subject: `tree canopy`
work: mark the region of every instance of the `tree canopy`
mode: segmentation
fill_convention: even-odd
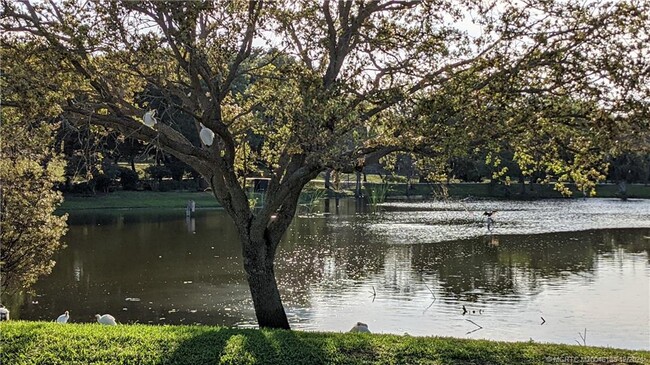
[[[42,64],[39,71],[4,75],[17,90],[16,97],[5,101],[9,105],[29,105],[41,94],[55,93],[62,101],[58,104],[66,118],[81,119],[120,131],[124,135],[157,144],[198,171],[208,180],[217,199],[233,219],[241,236],[244,261],[260,326],[288,327],[274,278],[273,261],[278,242],[292,220],[301,188],[324,169],[362,169],[366,159],[402,152],[424,157],[420,163],[439,168],[440,161],[478,149],[495,152],[509,147],[524,170],[540,170],[561,181],[575,181],[586,189],[604,173],[604,155],[633,143],[648,143],[650,6],[646,1],[588,2],[542,0],[512,1],[291,1],[122,2],[92,1],[4,1],[2,48],[17,50],[8,61],[13,63],[30,53]],[[250,209],[243,180],[253,171],[271,178],[264,206],[258,210]],[[152,101],[141,103],[137,96],[152,86],[169,108],[158,111],[163,117],[151,128],[143,125],[143,115],[155,107]],[[203,126],[216,133],[215,142],[208,147],[181,130],[193,130],[197,135]],[[250,135],[264,136],[262,144],[252,148]],[[173,118],[175,109],[193,118]]]

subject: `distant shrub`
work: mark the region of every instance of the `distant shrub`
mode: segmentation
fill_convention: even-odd
[[[173,159],[165,162],[165,167],[169,170],[171,178],[176,181],[182,181],[185,173],[189,168],[189,166],[183,162],[177,159]]]
[[[101,165],[101,172],[108,178],[112,181],[116,182],[120,175],[120,171],[121,169],[113,160],[106,158],[102,160]]]
[[[105,174],[101,173],[100,173],[94,177],[90,180],[90,185],[94,187],[93,191],[98,192],[102,192],[106,193],[110,191],[110,187],[112,182],[111,178]]]
[[[120,168],[120,183],[124,191],[125,190],[137,190],[139,179],[138,173],[128,168]]]
[[[146,168],[145,171],[151,178],[160,181],[164,178],[171,177],[171,173],[170,170],[165,166],[153,165]]]

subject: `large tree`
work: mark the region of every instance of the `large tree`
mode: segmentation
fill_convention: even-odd
[[[53,93],[35,83],[33,88],[12,84],[13,81],[30,77],[34,73],[40,73],[46,71],[32,54],[22,47],[14,49],[2,49],[0,55],[3,59],[0,87],[2,91],[2,107],[0,111],[0,281],[3,293],[28,289],[40,277],[50,273],[54,265],[53,256],[62,246],[61,238],[66,230],[66,216],[55,215],[54,211],[62,201],[62,194],[56,191],[55,186],[62,182],[65,164],[60,155],[53,148],[55,121],[61,110],[57,104],[64,99],[56,99],[63,89]],[[44,82],[56,82],[62,81],[53,76]],[[20,107],[9,100],[21,100]],[[13,62],[3,62],[9,58]]]
[[[55,186],[62,182],[65,165],[61,155],[53,148],[55,123],[62,110],[59,104],[64,100],[65,86],[53,91],[45,85],[61,85],[63,81],[49,63],[39,63],[43,50],[18,46],[14,48],[1,48],[0,53],[2,60],[0,79],[1,101],[0,124],[0,281],[3,292],[13,292],[28,289],[40,277],[50,273],[54,265],[53,256],[63,245],[61,239],[66,230],[66,215],[54,215],[55,210],[63,200],[61,193],[56,191]],[[30,79],[35,75],[44,75],[48,78]],[[14,83],[32,81],[31,85]]]
[[[259,326],[289,328],[274,274],[274,260],[279,241],[292,221],[302,187],[324,169],[362,169],[365,160],[400,151],[425,155],[432,161],[478,147],[500,148],[500,142],[512,144],[524,165],[542,161],[549,172],[580,181],[597,178],[599,173],[592,173],[602,150],[614,134],[648,112],[648,3],[641,1],[622,1],[613,3],[540,0],[518,1],[322,1],[216,1],[198,2],[4,1],[4,47],[25,46],[46,49],[41,62],[57,66],[59,73],[68,75],[75,90],[62,106],[68,118],[84,119],[158,145],[194,168],[210,182],[214,195],[235,222],[242,243],[243,259]],[[144,126],[142,117],[152,106],[138,104],[134,97],[152,86],[161,91],[166,104],[193,117],[189,125],[199,134],[201,123],[217,135],[210,147],[187,138],[178,122],[159,122],[152,128]],[[263,208],[254,210],[249,206],[244,179],[253,166],[271,179]],[[250,147],[251,136],[264,136],[262,146]],[[10,100],[17,105],[26,100]]]
[[[0,127],[2,138],[0,145],[0,281],[3,292],[12,292],[27,289],[40,277],[50,273],[54,265],[53,256],[62,245],[61,238],[66,230],[66,216],[54,216],[54,211],[62,201],[62,195],[54,189],[54,185],[62,181],[64,162],[50,147],[53,139],[51,126],[41,125],[12,120],[8,113],[2,112],[3,123]]]

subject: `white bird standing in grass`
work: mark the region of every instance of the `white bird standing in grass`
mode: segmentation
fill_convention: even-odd
[[[8,321],[10,317],[10,311],[7,309],[6,309],[4,305],[0,304],[0,321]]]
[[[155,118],[155,116],[156,110],[151,110],[147,112],[146,112],[143,117],[144,124],[148,127],[153,128],[157,122]]]
[[[65,311],[65,313],[59,316],[58,317],[56,320],[57,323],[61,323],[66,324],[69,319],[69,311]]]
[[[215,134],[213,131],[208,128],[207,128],[201,123],[200,122],[201,129],[199,134],[200,136],[201,141],[207,146],[211,146],[213,142]]]
[[[98,323],[105,325],[115,325],[117,324],[115,319],[112,315],[108,314],[101,315],[97,314],[96,313],[95,318],[96,318]]]
[[[357,322],[357,324],[349,331],[351,332],[366,333],[370,333],[369,329],[367,324],[361,322]]]

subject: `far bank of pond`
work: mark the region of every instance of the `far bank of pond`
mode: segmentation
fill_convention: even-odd
[[[456,199],[474,198],[489,199],[523,200],[546,199],[566,199],[550,185],[534,184],[515,184],[507,186],[502,184],[476,183],[459,183],[446,185],[434,184],[412,184],[409,190],[405,184],[391,183],[387,185],[386,200],[412,200],[443,199],[447,198]],[[121,209],[144,208],[185,209],[188,200],[194,200],[199,209],[212,209],[220,207],[218,203],[210,191],[197,192],[185,191],[116,191],[109,193],[99,193],[95,195],[87,195],[65,194],[65,200],[58,211],[66,211],[92,209]],[[650,199],[650,187],[639,184],[629,184],[627,188],[628,197],[632,199]],[[617,198],[619,193],[617,184],[600,184],[597,189],[597,198]],[[322,188],[322,183],[316,181],[309,183],[305,190],[303,204],[313,203],[311,196],[314,190]],[[330,199],[335,194],[342,198],[354,196],[354,184],[345,182],[338,193],[331,193]],[[582,194],[573,188],[575,198],[583,198]],[[376,183],[366,183],[371,189],[380,185]],[[369,189],[363,188],[362,193],[367,196]]]
[[[350,199],[342,200],[337,210],[332,200],[328,212],[299,213],[279,248],[276,273],[292,328],[313,331],[347,331],[357,320],[368,323],[372,332],[514,341],[529,341],[574,344],[587,329],[587,345],[649,350],[650,204],[649,200],[586,199],[527,201],[500,201],[490,200],[387,203],[374,212]],[[241,262],[240,245],[230,219],[222,210],[201,210],[188,219],[182,210],[139,209],[70,212],[70,230],[65,238],[67,247],[59,253],[53,273],[36,284],[34,296],[3,298],[14,318],[50,321],[69,309],[72,323],[92,322],[95,313],[111,313],[123,323],[226,325],[246,328],[256,324]],[[494,230],[487,232],[482,212],[497,208]]]

